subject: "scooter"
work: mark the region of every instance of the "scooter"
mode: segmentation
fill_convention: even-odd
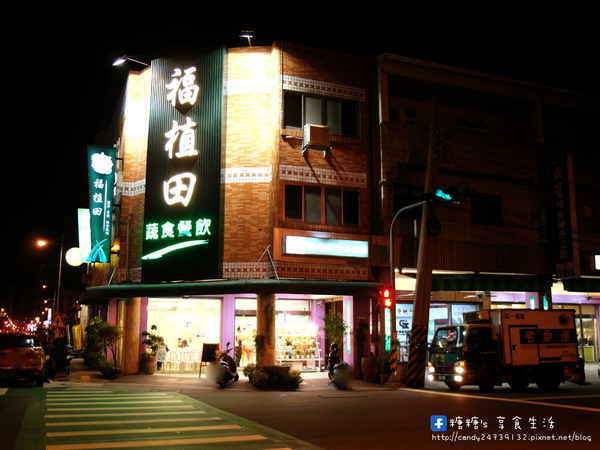
[[[238,381],[239,375],[237,372],[237,365],[235,361],[228,353],[232,350],[229,346],[231,342],[227,342],[227,347],[225,350],[218,352],[218,358],[219,376],[216,377],[216,382],[219,386],[219,387],[223,388],[227,385],[232,381]]]
[[[334,366],[331,381],[337,389],[345,390],[348,389],[351,380],[351,376],[349,370],[349,365],[345,362],[342,361]]]
[[[330,346],[331,351],[328,357],[329,371],[328,376],[331,381],[330,384],[333,383],[336,388],[344,390],[347,389],[350,381],[349,365],[338,357],[338,347],[335,343]]]

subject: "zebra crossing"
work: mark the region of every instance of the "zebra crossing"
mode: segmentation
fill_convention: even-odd
[[[307,448],[301,444],[295,447],[290,446],[290,437],[214,408],[177,392],[125,392],[101,390],[87,390],[68,389],[64,390],[47,390],[44,422],[46,450],[144,448],[178,449],[197,448],[258,449]]]

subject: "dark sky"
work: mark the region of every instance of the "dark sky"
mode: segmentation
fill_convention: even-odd
[[[5,74],[5,111],[10,111],[4,135],[8,136],[7,157],[2,185],[5,210],[2,225],[2,248],[8,250],[2,264],[2,282],[4,286],[20,279],[31,287],[41,270],[49,273],[58,261],[57,248],[42,254],[31,247],[32,237],[38,234],[54,238],[66,232],[66,249],[77,244],[76,227],[76,207],[86,207],[87,195],[85,164],[86,145],[93,142],[96,134],[107,128],[115,112],[119,95],[124,86],[127,69],[140,67],[112,67],[113,60],[124,53],[147,61],[176,49],[218,45],[235,46],[247,44],[238,36],[241,29],[254,29],[253,45],[268,45],[275,39],[369,56],[386,52],[506,77],[589,93],[598,94],[598,32],[591,25],[591,11],[538,10],[527,13],[521,4],[512,8],[504,1],[497,8],[486,2],[486,11],[475,9],[460,10],[454,5],[444,10],[429,5],[420,11],[400,7],[397,11],[366,12],[345,3],[337,8],[302,4],[287,12],[281,7],[270,9],[269,16],[236,11],[192,9],[171,4],[158,13],[128,14],[122,3],[114,9],[91,7],[84,12],[50,7],[46,10],[27,11],[13,16],[17,28],[4,38]],[[66,267],[65,277],[72,272]]]

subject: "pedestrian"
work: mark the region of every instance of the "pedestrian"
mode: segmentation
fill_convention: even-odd
[[[328,357],[328,367],[329,371],[328,374],[330,380],[334,379],[333,378],[333,374],[336,364],[340,363],[340,359],[338,353],[339,349],[337,344],[333,342],[330,346],[330,351]]]

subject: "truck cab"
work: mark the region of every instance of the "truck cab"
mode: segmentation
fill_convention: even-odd
[[[495,331],[491,325],[485,324],[467,325],[445,326],[437,329],[429,349],[429,362],[428,367],[430,380],[443,381],[452,390],[458,390],[462,385],[473,384],[478,384],[482,390],[490,390],[499,380],[492,375],[485,375],[486,371],[495,372],[498,366],[498,345]]]

